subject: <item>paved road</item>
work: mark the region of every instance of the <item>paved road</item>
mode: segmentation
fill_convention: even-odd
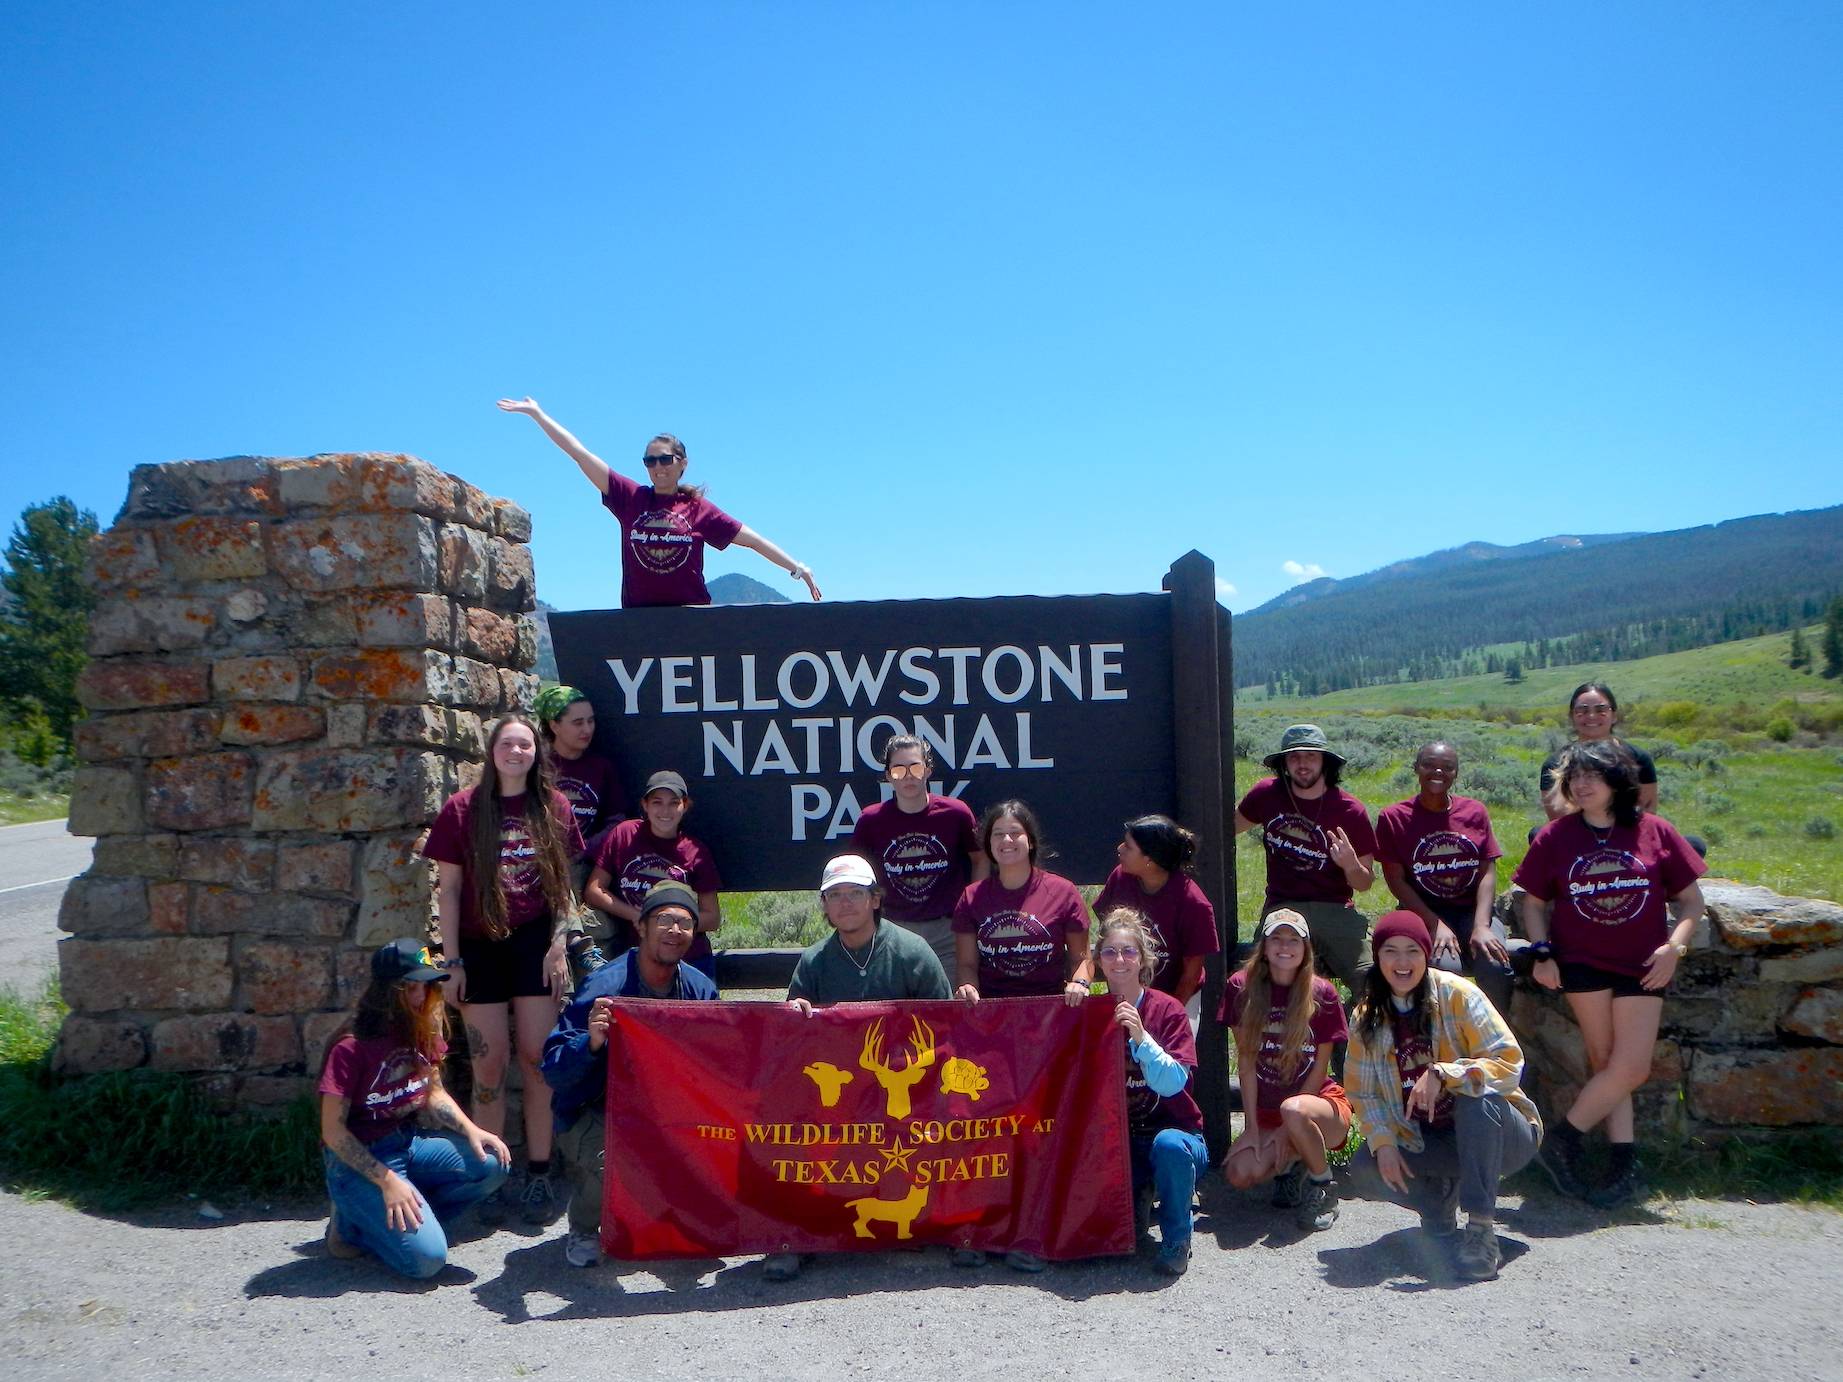
[[[92,841],[67,834],[64,820],[0,827],[0,986],[34,992],[56,968],[57,913],[68,879],[89,868]]]

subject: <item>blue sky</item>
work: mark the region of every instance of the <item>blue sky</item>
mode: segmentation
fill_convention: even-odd
[[[874,4],[130,6],[17,0],[0,11],[0,360],[12,397],[0,416],[0,472],[16,507],[65,492],[109,521],[137,462],[369,449],[415,453],[532,509],[541,596],[564,609],[615,603],[616,531],[571,463],[494,399],[528,393],[629,475],[653,431],[680,434],[712,499],[813,566],[831,599],[1149,590],[1186,549],[1209,553],[1242,610],[1321,570],[1340,576],[1474,538],[1513,544],[1559,531],[1657,530],[1843,500],[1843,82],[1843,10],[1835,6]],[[795,588],[740,548],[711,563]]]

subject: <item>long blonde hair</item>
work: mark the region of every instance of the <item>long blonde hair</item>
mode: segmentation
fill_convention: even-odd
[[[1314,950],[1309,936],[1302,938],[1303,954],[1299,969],[1292,980],[1281,1026],[1279,1066],[1283,1078],[1293,1078],[1303,1073],[1303,1049],[1310,1036],[1311,1022],[1316,1004]],[[1245,985],[1243,1008],[1235,1027],[1235,1041],[1240,1052],[1258,1052],[1264,1037],[1272,1004],[1273,979],[1262,936],[1242,970]]]

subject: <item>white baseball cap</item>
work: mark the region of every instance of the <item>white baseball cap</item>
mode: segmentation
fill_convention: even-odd
[[[1296,911],[1289,909],[1279,909],[1268,915],[1261,925],[1261,935],[1263,940],[1281,930],[1290,930],[1302,939],[1310,939],[1309,929],[1304,917]]]
[[[867,861],[857,855],[842,855],[830,860],[823,871],[820,889],[822,894],[836,885],[855,885],[871,888],[877,887],[874,872]]]

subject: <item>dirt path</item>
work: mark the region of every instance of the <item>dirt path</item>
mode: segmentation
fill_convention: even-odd
[[[753,1259],[575,1271],[562,1262],[561,1228],[526,1236],[508,1230],[460,1244],[445,1275],[427,1286],[398,1283],[371,1266],[322,1256],[320,1205],[251,1207],[211,1222],[190,1206],[117,1221],[1,1194],[0,1374],[9,1377],[257,1377],[784,1376],[816,1369],[858,1377],[1264,1377],[1425,1375],[1444,1378],[1829,1378],[1843,1376],[1843,1214],[1781,1206],[1663,1201],[1612,1226],[1591,1211],[1542,1196],[1504,1202],[1505,1266],[1497,1282],[1463,1285],[1431,1263],[1406,1212],[1351,1202],[1332,1231],[1304,1239],[1259,1200],[1209,1187],[1192,1272],[1174,1284],[1151,1274],[1149,1257],[1056,1266],[1034,1280],[1004,1270],[954,1271],[941,1251],[823,1258],[790,1286],[765,1285]]]

